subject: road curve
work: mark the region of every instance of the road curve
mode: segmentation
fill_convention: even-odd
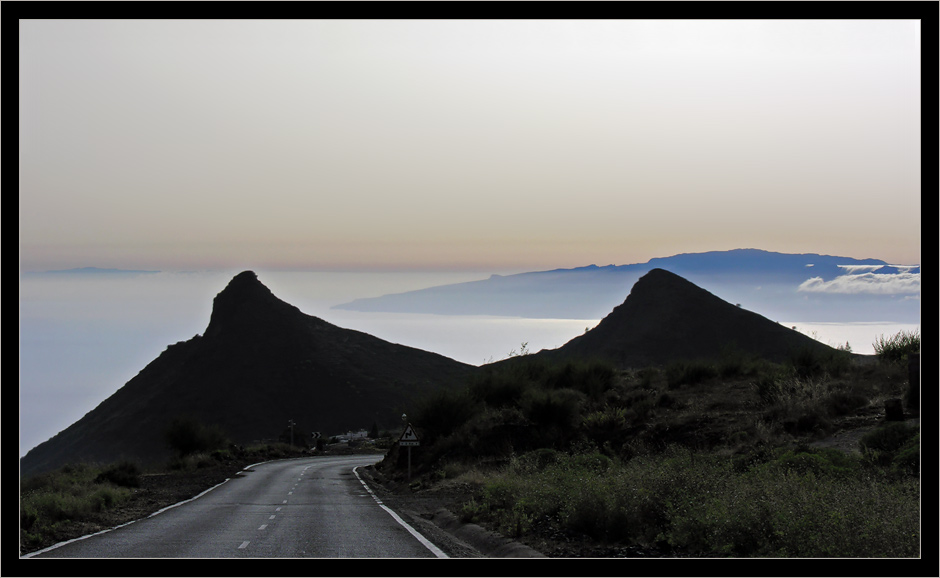
[[[132,523],[98,534],[57,545],[37,553],[34,557],[98,558],[218,558],[241,557],[402,558],[441,557],[446,556],[377,501],[353,471],[355,467],[373,464],[381,459],[380,455],[326,456],[269,462],[252,466],[237,476],[194,499]]]

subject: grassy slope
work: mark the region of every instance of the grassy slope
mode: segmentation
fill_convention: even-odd
[[[619,372],[587,364],[552,367],[540,362],[506,367],[472,383],[464,393],[437,396],[409,414],[422,437],[422,450],[413,452],[413,490],[428,494],[460,486],[465,494],[450,502],[466,520],[481,523],[558,556],[601,547],[601,552],[653,551],[670,555],[909,557],[919,555],[919,438],[916,427],[892,433],[899,443],[887,448],[870,441],[864,451],[847,453],[809,445],[843,429],[870,428],[872,437],[890,437],[882,431],[885,399],[905,397],[908,371],[897,364],[852,362],[848,357],[797,357],[783,364],[741,359],[671,365],[666,368]],[[389,478],[404,482],[403,452],[392,451],[378,469]]]

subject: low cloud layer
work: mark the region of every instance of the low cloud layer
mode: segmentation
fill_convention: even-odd
[[[799,286],[798,291],[820,293],[859,294],[877,294],[884,295],[905,294],[920,294],[920,273],[903,272],[895,274],[881,274],[866,272],[866,273],[842,275],[826,282],[822,277],[814,277],[805,281]]]

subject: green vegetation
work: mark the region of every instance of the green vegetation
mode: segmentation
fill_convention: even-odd
[[[519,538],[537,525],[551,524],[570,534],[583,534],[597,541],[666,545],[679,552],[706,555],[812,557],[840,556],[859,557],[906,557],[918,555],[919,515],[918,480],[909,477],[888,481],[866,467],[863,460],[836,450],[775,451],[766,461],[743,468],[734,461],[720,456],[696,454],[672,445],[663,452],[626,461],[613,460],[597,452],[577,454],[523,454],[489,477],[479,493],[463,510],[464,520],[490,523],[502,532]]]
[[[448,480],[472,489],[458,510],[462,517],[534,544],[561,535],[606,544],[631,545],[690,555],[752,557],[917,557],[920,553],[919,427],[900,423],[878,428],[863,438],[855,453],[809,445],[853,420],[876,421],[886,399],[897,397],[907,388],[907,370],[893,364],[855,364],[847,350],[827,352],[795,351],[787,364],[776,364],[729,353],[721,359],[677,362],[662,368],[618,371],[603,363],[572,362],[553,366],[531,355],[487,368],[471,380],[464,390],[440,393],[421,404],[411,419],[423,440],[420,450],[413,452],[414,488],[425,488]],[[379,468],[392,476],[401,476],[404,454],[394,446]]]
[[[899,363],[906,362],[911,354],[920,354],[920,334],[919,330],[908,332],[902,330],[892,336],[887,337],[883,336],[879,336],[873,344],[876,356],[883,361],[893,363]]]
[[[188,451],[183,455],[173,455],[164,466],[154,466],[146,471],[134,462],[124,460],[106,465],[80,463],[67,465],[57,470],[22,479],[20,487],[20,552],[33,551],[63,540],[114,526],[140,517],[167,505],[192,497],[206,488],[206,480],[217,483],[251,463],[304,455],[305,451],[285,443],[276,443],[241,447],[228,445],[208,451]],[[215,439],[214,435],[205,435],[216,430],[188,420],[178,420],[168,431],[175,431],[180,440],[193,439]],[[185,447],[211,447],[203,445],[186,442]],[[120,509],[128,509],[127,513],[120,513]]]
[[[65,525],[74,520],[94,519],[97,515],[128,500],[132,494],[131,488],[139,484],[137,466],[129,462],[122,462],[106,468],[95,467],[84,464],[66,466],[55,472],[38,475],[23,481],[21,485],[20,517],[21,543],[28,546],[42,543],[44,537],[54,535]]]

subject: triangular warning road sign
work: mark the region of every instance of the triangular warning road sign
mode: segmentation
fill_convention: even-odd
[[[408,424],[405,430],[400,437],[400,441],[419,441],[419,440],[413,427],[411,424]]]

